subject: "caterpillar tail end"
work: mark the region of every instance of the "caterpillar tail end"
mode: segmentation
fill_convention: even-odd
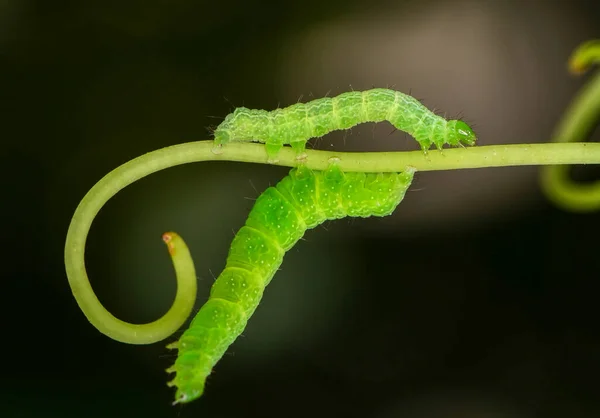
[[[211,152],[216,155],[219,155],[223,153],[223,145],[229,142],[229,135],[227,129],[217,128],[214,133],[213,148],[212,146]]]
[[[212,149],[211,147],[211,152],[216,155],[224,154],[223,153],[223,148],[222,150],[223,144],[217,144],[215,143],[213,147]]]

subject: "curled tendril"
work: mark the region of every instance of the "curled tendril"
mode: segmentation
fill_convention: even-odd
[[[569,166],[565,165],[545,166],[541,171],[541,181],[542,187],[547,196],[557,205],[565,209],[577,212],[588,212],[600,209],[600,180],[590,184],[580,184],[573,181],[569,175]],[[587,84],[573,101],[555,130],[552,141],[562,143],[582,141],[592,133],[600,117],[600,71]],[[592,40],[582,44],[574,51],[569,60],[568,67],[570,72],[578,75],[584,73],[594,64],[600,62],[600,40]]]
[[[164,316],[153,322],[145,324],[131,324],[118,319],[104,308],[94,293],[86,273],[84,261],[85,244],[92,221],[106,201],[124,187],[142,177],[162,168],[156,164],[147,166],[142,170],[129,162],[107,175],[90,190],[82,200],[75,212],[68,231],[65,247],[65,266],[72,292],[80,308],[90,322],[101,332],[117,341],[133,344],[150,344],[165,339],[177,330],[185,321],[192,311],[196,297],[197,285],[194,265],[187,246],[181,237],[173,232],[164,233],[162,237],[170,254],[177,278],[177,290],[175,299],[171,307]]]
[[[135,344],[150,344],[165,339],[177,330],[185,321],[191,312],[195,302],[196,294],[196,278],[194,266],[187,246],[181,237],[173,232],[166,232],[162,237],[167,246],[175,269],[177,280],[177,291],[175,299],[171,307],[164,316],[153,322],[141,325],[128,323],[117,319],[104,308],[95,295],[91,287],[84,268],[74,259],[66,263],[68,275],[73,294],[81,309],[92,324],[103,333],[115,340],[126,343]],[[72,240],[78,238],[73,235],[69,235],[68,248],[72,248],[76,244]]]

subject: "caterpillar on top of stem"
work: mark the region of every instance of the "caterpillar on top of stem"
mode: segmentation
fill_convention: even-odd
[[[408,133],[416,139],[425,154],[434,144],[439,150],[446,144],[453,146],[474,146],[477,138],[470,126],[462,120],[447,120],[435,114],[413,97],[398,91],[380,88],[370,90],[345,92],[335,97],[327,97],[270,111],[240,107],[230,114],[225,119],[214,131],[214,141],[217,148],[231,141],[255,141],[264,143],[270,160],[276,160],[279,152],[285,144],[289,144],[299,155],[303,155],[308,139],[319,137],[336,130],[345,130],[361,123],[388,121],[397,129]]]

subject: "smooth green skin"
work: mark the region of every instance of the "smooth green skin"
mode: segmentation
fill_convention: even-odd
[[[75,299],[87,318],[99,331],[116,340],[133,344],[150,344],[167,338],[186,320],[195,303],[196,281],[193,263],[189,252],[180,238],[168,243],[177,277],[178,288],[177,295],[172,307],[164,317],[149,324],[130,324],[116,318],[103,308],[91,288],[85,269],[85,245],[90,227],[95,217],[103,206],[111,197],[130,184],[148,175],[167,168],[183,164],[205,161],[230,161],[269,164],[291,167],[298,165],[297,153],[289,148],[282,149],[277,161],[271,161],[262,144],[244,143],[231,143],[224,149],[214,148],[214,141],[201,141],[177,145],[154,151],[136,158],[116,168],[98,181],[86,195],[76,209],[67,233],[64,255],[66,273]],[[443,152],[433,151],[426,157],[420,151],[406,152],[379,152],[353,153],[307,150],[303,163],[304,167],[316,170],[325,170],[334,161],[343,172],[399,172],[410,166],[417,171],[430,171],[475,168],[543,165],[600,164],[600,143],[550,143],[546,144],[519,144],[495,146],[483,146],[466,149],[448,149]],[[576,131],[587,132],[600,111],[600,80],[596,78],[586,86],[580,96],[586,99],[577,100],[562,122],[562,126],[572,126],[572,138],[581,137]],[[568,209],[578,210],[577,199],[584,199],[584,207],[593,205],[593,201],[600,203],[600,193],[593,189],[570,196],[571,204],[563,204]],[[591,49],[584,48],[575,54],[574,62],[593,62],[599,42],[593,41]],[[554,176],[548,176],[542,179],[546,193],[553,193]],[[550,196],[560,204],[561,197]]]
[[[248,320],[258,306],[264,290],[282,263],[285,252],[292,248],[308,229],[316,227],[326,221],[348,217],[386,216],[392,213],[403,198],[413,179],[414,169],[401,173],[344,173],[334,164],[325,171],[314,171],[302,166],[294,169],[274,187],[270,187],[259,196],[245,223],[232,242],[225,268],[212,286],[209,299],[201,308],[189,327],[177,342],[169,346],[180,350],[175,364],[167,371],[176,373],[176,377],[168,385],[177,387],[175,404],[189,402],[201,396],[204,390],[206,378],[227,349],[244,330]]]
[[[573,181],[569,175],[569,167],[562,165],[543,167],[541,171],[541,185],[546,195],[556,204],[565,209],[576,212],[588,212],[600,209],[600,180],[590,184],[580,184]],[[581,92],[573,101],[555,130],[552,141],[559,143],[578,142],[588,137],[594,130],[600,117],[600,73],[597,73],[587,84]],[[600,40],[594,40],[583,43],[575,50],[569,61],[569,68],[572,73],[577,74],[583,73],[595,63],[600,62]]]
[[[271,159],[276,159],[284,144],[290,144],[298,154],[303,154],[308,139],[320,137],[335,130],[345,130],[364,122],[377,122],[388,121],[396,128],[413,136],[426,154],[433,143],[440,151],[445,143],[454,146],[475,144],[476,137],[473,131],[465,122],[458,120],[448,121],[432,112],[412,96],[389,89],[377,88],[361,92],[357,91],[347,92],[333,98],[325,97],[305,103],[298,103],[285,108],[269,111],[240,107],[227,116],[214,132],[215,145],[220,146],[233,141],[256,141],[264,143]]]

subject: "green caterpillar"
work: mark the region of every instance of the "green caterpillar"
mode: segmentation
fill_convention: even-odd
[[[327,97],[304,103],[298,103],[285,108],[268,111],[239,107],[225,119],[214,131],[214,144],[220,146],[231,141],[257,141],[265,144],[267,153],[271,160],[276,160],[277,155],[285,144],[289,144],[299,156],[304,152],[308,139],[322,136],[332,131],[348,129],[360,123],[388,121],[397,129],[408,133],[416,139],[425,154],[433,143],[439,150],[446,144],[453,146],[466,145],[473,146],[477,139],[472,129],[462,120],[447,120],[433,113],[416,99],[406,94],[389,89],[377,88],[361,92],[357,91],[347,92],[332,98]]]
[[[335,164],[325,171],[313,171],[303,166],[294,169],[274,187],[270,187],[259,196],[245,224],[239,231],[232,242],[225,268],[212,286],[209,299],[201,308],[189,327],[176,342],[167,347],[179,349],[177,361],[167,371],[176,373],[175,378],[168,385],[177,387],[175,403],[184,403],[194,400],[202,395],[207,377],[228,348],[241,333],[261,300],[264,290],[282,263],[284,255],[304,234],[306,230],[316,227],[326,221],[350,216],[355,217],[384,216],[391,214],[403,198],[413,179],[414,171],[408,170],[402,173],[343,173]]]

